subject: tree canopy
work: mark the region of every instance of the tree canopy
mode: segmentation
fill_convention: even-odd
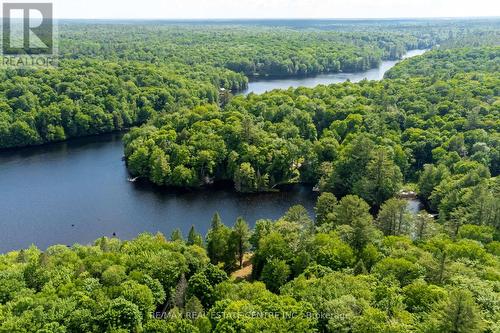
[[[139,125],[124,137],[125,157],[130,173],[160,186],[196,188],[220,181],[230,181],[238,192],[275,191],[282,184],[305,182],[321,191],[312,218],[303,206],[293,206],[278,220],[225,221],[215,212],[207,235],[203,236],[192,227],[187,235],[176,229],[168,239],[162,235],[142,234],[132,241],[103,237],[88,245],[32,247],[0,255],[0,333],[133,333],[284,332],[421,333],[498,332],[500,328],[500,166],[498,45],[498,30],[481,21],[363,23],[356,29],[348,23],[330,23],[312,30],[284,26],[279,29],[184,25],[64,25],[59,69],[5,69],[0,72],[0,148],[34,145],[79,136],[109,132]],[[382,80],[283,90],[233,97],[221,88],[237,92],[246,86],[249,76],[300,75],[372,68],[382,59],[397,59],[408,49],[443,44],[439,49],[399,64]],[[405,185],[414,189],[426,207],[419,213],[410,212],[401,190]]]

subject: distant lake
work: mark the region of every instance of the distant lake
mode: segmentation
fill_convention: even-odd
[[[0,253],[15,249],[25,248],[33,244],[43,249],[50,245],[79,243],[86,244],[100,237],[115,235],[123,239],[132,239],[142,232],[161,232],[168,236],[174,229],[179,228],[186,234],[192,224],[203,234],[207,232],[212,214],[219,212],[225,224],[232,225],[238,216],[243,216],[252,226],[258,218],[278,219],[293,205],[302,204],[312,216],[316,197],[310,186],[294,186],[277,193],[250,195],[239,194],[229,189],[217,189],[179,193],[157,188],[147,183],[132,183],[128,181],[128,175],[123,159],[123,146],[120,134],[113,134],[72,140],[67,142],[0,152]],[[261,81],[250,83],[249,91],[259,93],[273,89],[343,82],[348,79],[354,82],[366,78],[375,80],[381,79],[386,71],[395,65],[397,61],[384,61],[380,68],[360,73],[350,74],[345,73],[322,75],[312,78]],[[425,50],[413,50],[406,57],[422,54]],[[410,203],[412,209],[418,211],[418,202]]]
[[[262,79],[249,82],[249,86],[242,94],[247,94],[252,93],[259,94],[276,89],[287,89],[291,87],[295,88],[300,87],[314,87],[321,84],[326,85],[337,83],[341,83],[349,80],[352,82],[358,82],[365,79],[372,80],[381,80],[386,72],[400,62],[400,60],[394,61],[383,61],[379,67],[377,68],[366,71],[353,73],[342,73],[322,74],[310,77],[300,77],[281,79]],[[428,50],[420,49],[408,51],[403,58],[404,59],[424,54]]]

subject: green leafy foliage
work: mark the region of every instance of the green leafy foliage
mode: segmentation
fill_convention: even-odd
[[[449,206],[456,206],[458,202],[474,205],[474,191],[482,193],[489,205],[482,210],[494,219],[496,207],[493,198],[486,199],[496,182],[489,177],[498,175],[498,91],[499,79],[496,73],[477,72],[458,72],[453,77],[437,80],[427,77],[386,80],[378,82],[347,83],[313,88],[301,88],[233,98],[223,109],[212,106],[200,106],[191,110],[173,112],[158,119],[151,125],[134,130],[125,137],[126,153],[131,173],[149,178],[155,183],[173,186],[198,187],[216,181],[233,181],[238,192],[255,192],[273,190],[277,185],[298,182],[317,183],[321,190],[331,192],[340,197],[355,193],[372,205],[379,206],[398,192],[405,181],[419,181],[423,198],[429,201],[430,208],[448,216]],[[487,48],[488,55],[494,56],[497,48]],[[460,195],[447,196],[459,187]]]
[[[383,81],[302,88],[219,100],[218,87],[238,91],[246,85],[246,75],[295,75],[371,68],[384,58],[398,58],[407,48],[426,47],[439,43],[460,45],[470,40],[469,32],[478,37],[477,44],[489,43],[498,34],[478,23],[448,25],[441,22],[423,29],[418,22],[403,29],[366,23],[355,33],[348,23],[313,31],[257,28],[254,32],[237,26],[231,32],[216,26],[210,28],[142,26],[123,33],[127,26],[65,26],[62,35],[62,62],[59,70],[7,70],[0,72],[0,147],[22,146],[111,131],[147,122],[144,126],[131,130],[125,137],[125,155],[130,172],[161,186],[197,187],[220,180],[233,181],[238,192],[272,191],[279,184],[299,182],[315,183],[322,192],[315,209],[315,222],[303,206],[292,206],[279,220],[258,220],[253,229],[240,217],[230,229],[216,213],[205,239],[192,227],[185,242],[182,233],[176,229],[168,241],[163,235],[144,234],[131,241],[102,238],[91,245],[53,246],[43,251],[33,247],[0,255],[0,333],[76,333],[341,332],[423,332],[434,333],[496,332],[500,329],[499,110],[498,47],[441,49],[397,65]],[[407,181],[415,182],[426,209],[436,214],[410,212],[400,188]],[[142,34],[153,35],[145,48]],[[251,276],[239,274],[250,268]]]

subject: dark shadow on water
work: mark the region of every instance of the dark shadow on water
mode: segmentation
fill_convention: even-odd
[[[147,182],[132,183],[128,181],[129,176],[122,158],[123,154],[122,133],[75,139],[65,142],[33,147],[0,151],[0,252],[27,247],[34,244],[42,248],[55,244],[88,243],[102,236],[116,236],[125,239],[131,239],[143,232],[170,234],[177,227],[186,234],[192,224],[203,234],[207,232],[211,217],[217,211],[227,225],[232,225],[238,216],[242,216],[253,226],[258,219],[278,219],[293,205],[302,204],[313,216],[313,209],[317,195],[313,193],[311,185],[294,185],[281,187],[279,192],[255,194],[236,193],[233,188],[225,186],[199,190],[177,190],[158,188]],[[366,79],[381,79],[386,71],[395,65],[396,61],[383,62],[379,68],[362,73],[342,73],[299,79],[252,82],[247,92],[253,91],[258,93],[277,88],[287,88],[291,86],[308,86]],[[422,54],[424,50],[415,50],[408,56]]]
[[[315,197],[311,186],[303,185],[284,186],[279,193],[247,194],[236,193],[231,184],[219,184],[208,189],[194,190],[175,190],[157,187],[143,180],[135,183],[128,182],[129,176],[122,158],[123,154],[122,134],[111,134],[97,137],[87,137],[49,145],[0,152],[0,252],[29,247],[32,243],[43,249],[53,244],[89,243],[102,236],[116,236],[125,239],[131,239],[143,232],[161,232],[167,235],[179,227],[186,235],[192,225],[204,235],[207,231],[213,214],[219,211],[224,223],[231,226],[238,216],[243,216],[251,226],[259,219],[278,219],[293,205],[302,204],[312,216]]]

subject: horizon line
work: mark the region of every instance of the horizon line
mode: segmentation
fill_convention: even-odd
[[[262,20],[330,20],[332,21],[361,20],[423,20],[427,19],[434,20],[465,19],[500,19],[500,16],[417,16],[413,17],[341,17],[337,18],[331,17],[264,17],[261,18],[257,17],[250,17],[246,18],[242,17],[219,17],[193,18],[185,17],[173,18],[175,17],[167,18],[127,18],[115,17],[93,18],[83,17],[77,18],[59,17],[53,19],[60,20],[156,20],[173,21],[177,20],[182,21],[201,21],[205,20],[212,21],[223,21],[232,20],[236,21],[249,20],[253,21]]]

